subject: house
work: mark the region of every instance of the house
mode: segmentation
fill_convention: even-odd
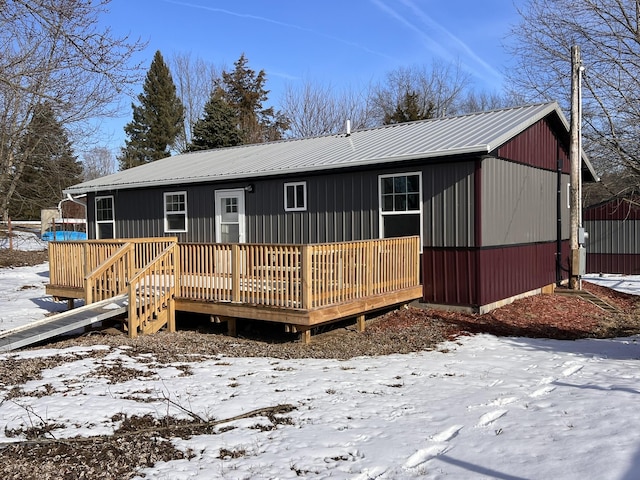
[[[567,205],[569,133],[568,124],[557,103],[545,103],[380,127],[332,135],[190,153],[172,157],[70,187],[64,192],[72,196],[87,195],[89,239],[177,236],[180,242],[300,244],[362,240],[413,235],[420,235],[423,301],[485,311],[521,295],[535,293],[565,278],[569,254],[569,214]],[[597,178],[588,160],[582,157],[582,176],[585,183]]]
[[[587,256],[586,273],[640,274],[640,196],[632,193],[621,197],[615,197],[591,206],[585,209],[583,215],[583,225],[588,234],[586,242]]]

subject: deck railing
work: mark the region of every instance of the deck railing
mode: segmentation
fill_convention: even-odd
[[[259,244],[178,244],[178,252],[173,255],[179,259],[177,271],[172,272],[176,289],[176,296],[189,300],[238,303],[308,310],[419,286],[419,236],[399,238],[305,245]],[[115,241],[60,242],[49,244],[51,285],[80,288],[85,288],[84,278],[130,241],[132,250],[129,270],[118,272],[109,270],[110,278],[124,279],[129,283],[144,265],[152,263],[176,239],[123,239]],[[152,277],[168,275],[167,271],[154,270]],[[122,251],[118,262],[124,265],[127,254]],[[165,278],[163,286],[169,285]]]
[[[307,245],[223,244],[180,244],[180,297],[194,300],[232,302],[289,308],[310,309],[347,302],[373,295],[379,295],[419,285],[419,237],[404,237],[400,238]]]
[[[84,282],[86,304],[108,299],[126,292],[128,284],[128,280],[133,277],[134,251],[132,244],[126,244],[121,246],[118,250],[99,266],[85,277]]]
[[[147,263],[146,267],[138,273],[130,280],[128,288],[129,302],[128,329],[130,337],[134,337],[139,333],[154,333],[169,322],[169,331],[175,330],[173,310],[173,302],[177,292],[176,279],[179,275],[177,269],[178,262],[177,257],[179,253],[177,243],[167,247],[154,258]]]
[[[48,247],[49,251],[50,284],[62,287],[85,288],[85,278],[102,265],[124,245],[133,244],[133,262],[131,276],[135,274],[169,245],[178,241],[175,237],[157,238],[113,239],[105,240],[50,242]]]

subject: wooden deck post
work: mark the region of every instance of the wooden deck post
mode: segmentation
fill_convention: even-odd
[[[239,244],[233,244],[231,250],[231,257],[232,279],[232,292],[231,297],[232,301],[237,302],[241,302],[240,289],[240,248]]]
[[[306,344],[310,344],[311,340],[311,329],[309,328],[304,328],[306,329],[300,331],[300,337],[301,343]]]
[[[366,284],[366,295],[369,296],[373,295],[373,288],[375,284],[374,273],[375,265],[373,255],[373,247],[372,242],[366,242],[366,277],[364,280]]]
[[[135,275],[136,274],[135,269],[135,247],[133,243],[129,243],[128,264],[127,262],[128,273],[127,282],[129,282]]]
[[[91,268],[89,264],[89,253],[88,255],[89,247],[89,243],[85,242],[83,245],[84,268],[84,277],[88,276],[91,270]]]
[[[364,332],[365,330],[365,315],[363,314],[357,316],[357,331],[360,332]]]
[[[175,301],[173,297],[171,297],[168,302],[167,311],[167,327],[168,331],[172,333],[176,331],[175,314]]]
[[[301,245],[301,305],[302,309],[307,310],[312,309],[312,304],[313,284],[312,277],[313,273],[312,268],[312,250],[310,245]]]
[[[232,317],[228,317],[227,320],[227,334],[232,337],[236,337],[237,335],[237,319]]]
[[[128,289],[128,334],[129,338],[133,338],[137,337],[138,331],[138,323],[139,323],[137,315],[136,299],[135,295],[136,293],[134,289],[132,284],[129,284]]]

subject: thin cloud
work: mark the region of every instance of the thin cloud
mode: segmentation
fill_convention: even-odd
[[[475,63],[497,80],[502,81],[502,76],[499,71],[486,62],[471,49],[466,43],[428,15],[414,4],[412,0],[400,0],[411,12],[413,16],[418,19],[431,30],[436,31],[438,39],[445,37],[456,46],[456,50],[461,51],[464,55]],[[451,49],[449,45],[443,45],[441,41],[434,40],[434,35],[429,35],[425,33],[423,29],[416,25],[398,12],[390,7],[381,0],[371,0],[371,2],[384,12],[418,35],[424,41],[427,48],[435,54],[453,61],[454,57],[451,53]],[[484,76],[474,68],[470,66],[467,61],[466,68],[471,71],[476,75],[480,77]]]
[[[370,54],[382,57],[388,59],[394,58],[381,52],[376,51],[357,43],[338,37],[326,34],[298,25],[260,16],[232,11],[225,9],[172,0],[165,0],[165,2],[181,6],[214,12],[232,16],[240,18],[244,18],[272,24],[287,28],[293,29],[319,36],[361,50]]]

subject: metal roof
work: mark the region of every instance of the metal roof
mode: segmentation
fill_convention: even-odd
[[[339,134],[194,152],[174,156],[69,187],[64,192],[73,195],[90,192],[238,179],[252,179],[264,176],[285,175],[358,166],[385,164],[406,160],[434,158],[468,153],[481,154],[490,152],[551,113],[555,113],[568,132],[569,126],[557,103],[552,102],[407,123],[397,124]],[[595,173],[586,159],[590,172]]]

